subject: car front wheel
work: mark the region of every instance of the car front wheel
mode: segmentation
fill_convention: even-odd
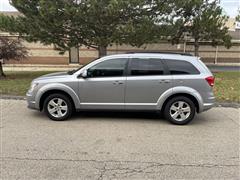
[[[56,121],[62,121],[67,119],[71,116],[72,112],[72,104],[68,97],[62,94],[53,94],[49,96],[48,96],[45,101],[44,104],[44,111],[49,118]]]
[[[183,125],[187,124],[191,121],[192,121],[195,115],[195,111],[196,111],[195,105],[192,100],[188,98],[183,96],[178,96],[180,97],[175,97],[167,102],[166,106],[164,110],[164,114],[165,116],[171,123],[179,125]]]

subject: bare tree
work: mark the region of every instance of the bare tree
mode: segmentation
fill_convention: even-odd
[[[26,47],[22,44],[20,40],[17,40],[5,37],[0,37],[0,59],[4,61],[11,60],[20,60],[26,58],[28,53]],[[6,77],[5,73],[3,72],[2,61],[0,61],[0,78],[2,78]]]

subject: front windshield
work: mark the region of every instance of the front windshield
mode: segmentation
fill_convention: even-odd
[[[88,63],[76,69],[71,70],[67,72],[69,75],[73,75],[73,74],[86,66],[94,61],[98,60],[100,58],[96,58],[98,59],[93,59],[95,60],[91,61]]]

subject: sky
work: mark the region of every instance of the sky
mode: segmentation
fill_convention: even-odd
[[[240,9],[240,0],[220,0],[221,4],[221,5],[224,9],[227,15],[231,17],[235,17],[237,14],[238,9]],[[16,11],[16,9],[9,4],[9,0],[0,0],[0,11]]]

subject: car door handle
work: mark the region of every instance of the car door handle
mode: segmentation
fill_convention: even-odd
[[[170,80],[160,80],[159,83],[170,83],[172,81]]]
[[[121,81],[114,81],[113,84],[116,85],[120,85],[124,83]]]

